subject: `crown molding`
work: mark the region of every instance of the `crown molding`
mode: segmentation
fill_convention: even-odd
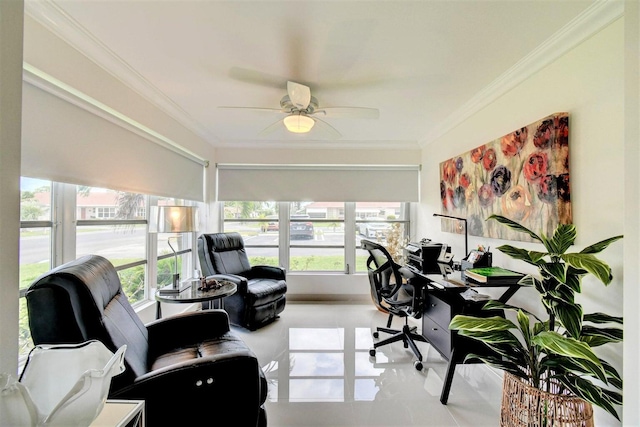
[[[420,141],[420,146],[425,147],[497,99],[601,30],[619,18],[624,15],[624,0],[599,0],[568,23],[535,49],[479,92],[461,107],[449,116],[424,139]]]
[[[298,150],[309,149],[326,149],[343,150],[348,149],[373,151],[371,150],[421,150],[420,144],[416,141],[363,141],[341,140],[333,141],[301,140],[239,140],[223,141],[217,144],[215,148],[221,148],[262,149],[266,148],[277,149],[294,149]]]
[[[204,140],[210,142],[215,141],[214,137],[207,131],[205,127],[194,119],[185,111],[114,52],[60,7],[52,0],[25,0],[25,14],[32,18],[73,47],[79,52],[126,86],[130,88],[159,109]]]

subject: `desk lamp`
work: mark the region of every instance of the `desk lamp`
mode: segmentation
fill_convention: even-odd
[[[157,216],[152,210],[152,223],[150,228],[154,227],[153,220],[157,221],[157,233],[184,233],[197,231],[197,208],[192,206],[157,206]],[[178,269],[177,252],[171,244],[171,238],[179,238],[176,236],[172,236],[168,238],[168,243],[174,254],[174,260],[173,289],[180,289],[180,277]]]
[[[446,218],[453,219],[464,222],[465,240],[465,253],[463,258],[466,258],[468,254],[468,236],[467,223],[467,219],[465,218],[457,217],[446,215],[434,213],[433,216]]]

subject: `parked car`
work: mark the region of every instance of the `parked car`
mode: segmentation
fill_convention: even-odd
[[[314,239],[314,227],[312,222],[308,221],[300,221],[302,220],[311,218],[307,215],[291,215],[290,232],[290,239]]]
[[[278,231],[279,229],[279,223],[276,221],[272,221],[276,218],[274,217],[267,217],[266,220],[271,220],[267,223],[262,223],[261,226],[261,231],[263,232],[274,231]]]
[[[386,238],[387,232],[391,230],[391,224],[387,223],[363,222],[358,224],[358,232],[365,237],[370,238]]]

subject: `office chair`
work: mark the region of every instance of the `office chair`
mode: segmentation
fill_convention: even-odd
[[[416,326],[410,327],[407,322],[409,317],[420,319],[423,310],[424,290],[419,281],[404,281],[403,277],[409,278],[413,276],[411,272],[394,261],[388,251],[381,244],[362,239],[361,244],[362,248],[368,251],[370,255],[367,261],[367,267],[370,284],[371,295],[375,305],[379,310],[390,313],[386,327],[377,327],[372,337],[378,339],[380,331],[392,335],[388,338],[375,342],[373,348],[369,352],[370,356],[375,356],[377,348],[401,340],[406,348],[410,347],[417,359],[414,363],[416,370],[422,370],[422,355],[416,345],[415,341],[428,342],[422,335],[418,334]],[[401,330],[391,329],[392,321],[394,317],[404,318],[404,324]]]

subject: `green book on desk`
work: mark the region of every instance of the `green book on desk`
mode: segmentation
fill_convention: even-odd
[[[524,277],[524,274],[505,269],[501,267],[483,267],[479,268],[474,268],[465,270],[464,273],[467,278],[479,283],[488,284],[508,284],[512,283],[514,284]]]

